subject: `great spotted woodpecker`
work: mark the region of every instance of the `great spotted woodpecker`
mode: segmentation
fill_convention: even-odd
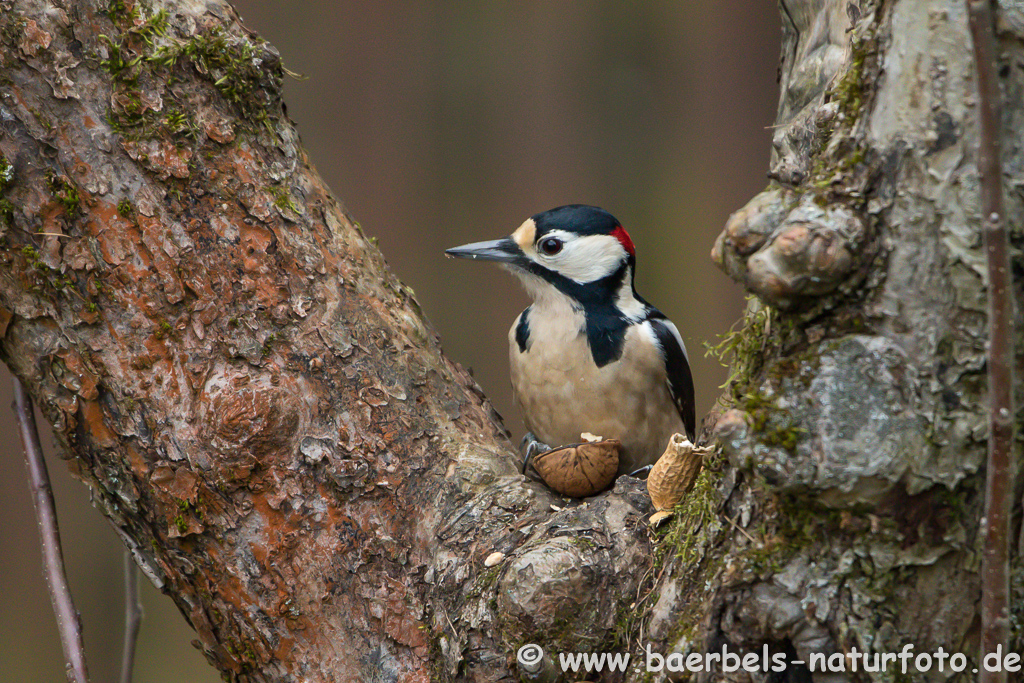
[[[450,257],[496,261],[518,276],[533,301],[514,321],[509,333],[512,390],[529,432],[525,439],[535,441],[526,454],[579,441],[582,431],[622,441],[619,474],[626,474],[657,461],[674,432],[685,433],[692,442],[695,435],[695,404],[692,377],[684,344],[675,325],[634,290],[635,248],[627,232],[609,212],[588,205],[567,205],[534,215],[506,238],[447,249]]]

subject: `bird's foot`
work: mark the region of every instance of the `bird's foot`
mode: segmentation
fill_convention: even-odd
[[[628,474],[627,476],[638,478],[645,479],[652,469],[653,465],[646,465]]]
[[[520,448],[524,453],[524,458],[522,466],[522,474],[526,474],[532,458],[537,455],[551,450],[550,446],[538,440],[536,436],[531,432],[527,432],[521,441]]]

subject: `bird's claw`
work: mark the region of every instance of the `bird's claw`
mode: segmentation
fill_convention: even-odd
[[[627,476],[638,478],[646,478],[650,472],[653,466],[651,465],[646,465],[630,473]]]
[[[522,474],[526,474],[532,458],[537,455],[551,450],[550,446],[538,440],[536,436],[531,432],[527,432],[522,439],[520,447],[524,452],[524,458],[522,466]]]

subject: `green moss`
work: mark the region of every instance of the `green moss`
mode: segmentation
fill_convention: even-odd
[[[170,323],[163,319],[158,325],[154,333],[154,337],[158,340],[161,340],[171,335],[173,328]]]
[[[126,197],[118,203],[117,208],[118,214],[123,217],[128,218],[132,216],[133,212],[133,208],[131,202]]]
[[[501,563],[491,567],[485,568],[477,575],[467,590],[467,595],[471,597],[479,597],[490,591],[494,590],[503,570]]]
[[[163,120],[164,124],[171,133],[192,132],[192,127],[191,122],[188,117],[184,112],[171,110],[166,113]]]
[[[763,362],[763,352],[769,340],[773,322],[778,316],[773,309],[752,296],[747,296],[748,305],[743,318],[726,333],[718,336],[719,342],[713,345],[705,341],[705,356],[713,356],[730,371],[729,377],[720,388],[731,389],[735,399],[750,385]]]
[[[270,76],[272,85],[276,88],[280,87],[281,76],[279,71],[267,71],[259,55],[258,47],[245,38],[230,37],[218,26],[208,31],[194,36],[188,40],[160,46],[147,58],[152,62],[167,68],[174,67],[180,60],[192,62],[198,73],[206,76],[226,99],[235,105],[244,118],[262,123],[270,128],[268,111],[269,99],[263,92],[265,84],[264,79]]]
[[[143,104],[141,91],[134,89],[134,85],[122,90],[117,98],[117,105],[109,109],[107,115],[107,121],[111,128],[128,140],[137,140],[155,137],[164,132],[164,119],[160,114]]]
[[[680,600],[681,610],[667,640],[671,647],[684,638],[692,643],[697,641],[707,609],[707,600],[714,595],[704,587],[715,583],[725,567],[724,536],[732,529],[720,516],[719,507],[721,503],[719,488],[725,465],[724,459],[718,452],[706,457],[693,489],[674,509],[675,516],[667,525],[667,530],[657,539],[654,574],[658,575],[667,560],[674,559],[677,576],[687,592]]]
[[[871,53],[868,48],[869,42],[861,38],[854,37],[850,42],[851,60],[850,66],[831,92],[831,99],[838,103],[840,112],[845,116],[847,125],[852,125],[859,116],[867,95],[865,79],[865,67],[867,58]]]
[[[277,187],[267,187],[268,193],[272,195],[274,199],[274,205],[278,208],[284,210],[289,210],[295,213],[299,213],[298,208],[291,197],[290,192],[287,188]]]
[[[0,224],[7,226],[13,225],[14,213],[15,208],[13,203],[5,198],[0,198]]]
[[[127,4],[122,0],[109,0],[106,10],[107,16],[116,24],[120,24],[131,25],[138,16],[138,12],[137,3]]]
[[[804,187],[814,193],[813,201],[822,208],[839,198],[852,199],[861,204],[863,198],[843,187],[843,180],[867,163],[866,147],[852,132],[866,106],[871,92],[870,83],[876,59],[877,45],[874,33],[875,29],[872,25],[861,35],[852,36],[850,44],[850,62],[848,68],[825,95],[825,101],[836,104],[836,114],[831,120],[819,124],[810,151],[811,160],[809,177]]]
[[[27,25],[27,19],[19,12],[10,12],[6,11],[0,14],[0,37],[4,44],[14,47],[21,43],[24,36],[24,31]],[[13,55],[14,50],[10,51]]]
[[[764,521],[754,535],[761,543],[748,545],[735,555],[736,559],[744,564],[747,571],[758,575],[780,572],[799,552],[809,552],[820,557],[834,544],[838,547],[846,547],[843,537],[861,534],[867,529],[872,529],[876,539],[889,532],[884,528],[880,528],[878,518],[871,522],[868,509],[838,510],[824,506],[806,498],[786,495],[765,494],[768,502],[762,516]]]
[[[685,564],[694,565],[700,560],[703,547],[709,543],[708,535],[712,520],[716,518],[720,499],[718,487],[724,469],[724,459],[720,453],[716,452],[705,457],[701,470],[692,489],[677,505],[674,510],[674,518],[670,524],[668,532],[662,538],[658,545],[659,553],[672,553]]]
[[[13,180],[14,176],[14,166],[4,156],[0,155],[0,194],[5,191]],[[14,212],[15,208],[14,204],[6,198],[0,197],[0,225],[7,226],[13,225]]]
[[[0,155],[0,192],[4,192],[13,179],[14,175],[14,166],[2,155]]]
[[[32,291],[43,292],[48,290],[54,294],[70,294],[90,312],[94,313],[99,310],[99,305],[95,302],[85,298],[78,290],[77,284],[70,273],[66,274],[50,267],[41,260],[39,252],[32,245],[24,245],[21,250],[21,254],[26,259],[26,264],[36,276],[35,280],[36,284],[31,287]]]
[[[272,344],[278,339],[274,333],[270,333],[264,340],[262,348],[262,355],[265,356],[270,355],[272,351]]]
[[[164,37],[167,35],[169,14],[165,9],[160,9],[150,17],[141,25],[131,28],[129,32],[139,37],[148,45],[152,46],[153,42],[156,37]]]
[[[44,114],[39,110],[31,106],[26,104],[26,109],[30,112],[46,133],[51,133],[54,127],[52,121]]]
[[[77,189],[66,176],[58,175],[55,172],[47,170],[47,180],[49,188],[54,197],[58,199],[63,206],[66,214],[70,219],[80,214],[81,210],[80,206],[81,200]]]
[[[130,54],[128,49],[121,41],[113,39],[104,34],[100,34],[99,39],[107,45],[107,58],[100,61],[100,66],[112,76],[114,80],[134,84],[137,80],[139,73],[132,68],[141,63],[143,56]]]
[[[759,392],[751,391],[739,397],[737,404],[750,416],[752,433],[763,444],[771,447],[782,448],[792,455],[795,455],[798,443],[807,430],[794,423],[791,414],[772,399]]]

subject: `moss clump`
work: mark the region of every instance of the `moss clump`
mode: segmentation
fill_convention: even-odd
[[[264,91],[268,87],[278,90],[281,84],[281,69],[266,69],[266,59],[254,44],[246,39],[231,37],[218,26],[182,42],[176,42],[158,47],[148,59],[152,62],[168,68],[174,67],[181,59],[192,63],[198,72],[209,78],[223,97],[235,105],[244,118],[260,122],[269,127],[268,109],[271,99]]]
[[[152,46],[155,39],[167,35],[169,13],[164,8],[155,12],[141,23],[137,22],[141,15],[137,3],[128,6],[121,0],[112,0],[106,13],[117,28],[124,31],[118,36],[117,47],[120,51],[130,44],[141,42]],[[107,36],[100,35],[101,39],[110,45],[114,42]],[[137,56],[135,63],[141,62],[141,56]],[[100,62],[104,69],[108,68]]]
[[[705,587],[716,583],[716,578],[725,569],[724,536],[731,528],[719,513],[722,500],[719,489],[726,461],[718,451],[705,457],[702,469],[691,492],[676,506],[674,519],[669,523],[667,531],[657,540],[654,574],[659,574],[665,561],[674,560],[676,569],[682,569],[677,578],[683,579],[681,585],[687,586],[687,593],[680,602],[682,609],[668,639],[673,646],[683,640],[696,642],[707,607],[707,601],[712,595]]]
[[[858,509],[850,510],[836,510],[816,503],[805,498],[785,495],[768,495],[761,526],[754,534],[760,541],[741,550],[735,557],[745,563],[746,570],[755,574],[776,573],[782,570],[798,552],[811,550],[814,554],[822,554],[835,543],[838,547],[843,545],[841,538],[860,535],[880,524],[877,520],[873,524],[866,512]],[[887,534],[886,528],[879,528],[878,534]]]
[[[127,4],[122,0],[110,0],[107,6],[106,13],[111,20],[116,24],[126,24],[131,25],[138,16],[138,9],[135,3]]]
[[[37,284],[32,286],[33,291],[42,291],[46,285],[56,293],[71,293],[91,312],[98,312],[99,305],[86,298],[78,291],[76,283],[70,274],[64,274],[43,262],[38,251],[31,245],[24,245],[20,252],[25,259],[27,265],[37,277]]]
[[[262,356],[269,356],[272,352],[272,345],[278,339],[274,333],[269,333],[264,341],[261,351]]]
[[[798,443],[807,430],[794,424],[790,413],[778,405],[776,401],[758,392],[749,392],[739,397],[737,402],[740,408],[751,416],[751,430],[764,445],[785,449],[791,455],[795,455]]]
[[[12,181],[14,176],[14,166],[4,156],[0,155],[0,193],[4,192]],[[6,198],[0,197],[0,226],[9,226],[13,225],[14,211],[14,204]]]
[[[727,381],[719,388],[732,390],[734,398],[738,398],[746,388],[752,384],[754,376],[761,368],[763,361],[763,353],[770,338],[773,322],[778,319],[778,314],[771,308],[752,296],[747,297],[748,304],[743,318],[723,335],[718,335],[719,342],[713,345],[705,341],[705,356],[712,356],[731,371]]]
[[[21,42],[24,36],[24,31],[27,25],[27,20],[24,15],[19,12],[14,12],[4,11],[0,16],[0,39],[5,44],[13,48]],[[14,54],[14,49],[12,49],[10,54]],[[4,59],[1,55],[0,59]]]
[[[280,187],[268,187],[267,191],[274,199],[274,206],[282,210],[288,210],[294,213],[299,213],[298,208],[292,199],[288,189]]]
[[[81,200],[77,189],[66,176],[59,175],[51,171],[47,171],[47,180],[49,188],[54,197],[58,199],[63,206],[68,217],[73,218],[80,214],[81,210],[80,204]]]
[[[174,110],[170,110],[163,116],[163,123],[171,134],[187,132],[193,134],[192,123],[187,114],[181,111]]]
[[[108,110],[107,121],[111,128],[127,139],[132,140],[148,139],[159,136],[171,137],[179,135],[196,138],[196,127],[184,112],[173,109],[169,103],[165,112],[157,112],[144,103],[142,93],[132,85],[127,85],[120,90],[116,98],[117,105]]]
[[[700,559],[703,547],[710,543],[711,522],[716,519],[720,498],[718,490],[724,467],[724,457],[717,451],[705,457],[702,467],[692,489],[677,505],[674,510],[674,518],[668,531],[659,545],[659,552],[671,552],[685,564],[696,564]]]
[[[847,125],[851,126],[859,116],[867,95],[865,72],[866,63],[869,57],[873,55],[873,42],[860,37],[853,37],[850,44],[851,54],[851,61],[850,66],[831,92],[831,100],[837,102],[840,112],[844,115]]]
[[[13,179],[14,175],[14,166],[2,155],[0,155],[0,192],[4,192]]]
[[[117,40],[112,39],[104,34],[100,34],[99,39],[107,45],[107,58],[100,61],[100,66],[106,71],[117,81],[134,84],[137,80],[139,74],[132,69],[143,61],[140,55],[131,55],[124,44]]]
[[[9,226],[13,225],[14,213],[15,208],[12,202],[4,198],[0,198],[0,225]]]
[[[117,210],[119,215],[125,218],[130,218],[133,213],[133,208],[131,202],[126,197],[119,202],[117,206]]]

